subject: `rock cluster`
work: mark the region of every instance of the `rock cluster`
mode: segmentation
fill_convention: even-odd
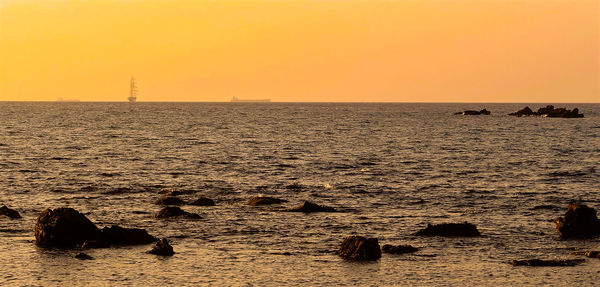
[[[415,235],[430,236],[460,237],[472,237],[481,235],[476,226],[470,223],[464,222],[466,223],[448,223],[433,225],[429,224],[426,228],[418,231]]]
[[[594,237],[600,235],[600,221],[597,217],[596,210],[585,205],[572,203],[568,205],[568,209],[564,216],[555,220],[556,224],[556,228],[561,238],[565,239],[572,238],[585,238]]]
[[[378,239],[374,238],[368,238],[360,236],[348,236],[342,243],[340,247],[337,252],[337,254],[345,258],[355,260],[376,260],[381,258],[381,252],[379,244]]]
[[[548,105],[543,108],[539,108],[538,111],[534,112],[527,106],[519,111],[511,113],[508,115],[521,117],[522,116],[543,116],[547,117],[570,118],[582,118],[585,116],[582,114],[580,114],[578,108],[572,110],[568,110],[565,108],[556,108],[552,105]]]

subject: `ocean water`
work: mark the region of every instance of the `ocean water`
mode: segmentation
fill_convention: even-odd
[[[514,267],[508,263],[516,258],[573,259],[572,251],[600,249],[600,239],[559,241],[552,219],[563,215],[569,202],[580,201],[600,209],[600,104],[554,104],[571,108],[578,107],[586,118],[568,119],[505,116],[526,104],[360,104],[242,103],[58,103],[0,102],[0,203],[18,210],[24,218],[15,220],[0,216],[0,285],[35,286],[96,285],[132,285],[311,286],[322,285],[351,286],[440,286],[523,285],[594,286],[600,277],[600,259],[590,259],[576,267]],[[167,259],[145,253],[151,245],[88,250],[95,260],[83,261],[73,258],[80,250],[43,249],[34,244],[33,227],[39,213],[46,208],[72,207],[84,213],[100,227],[113,224],[147,229],[153,236],[169,238],[177,254]],[[351,262],[338,257],[334,252],[347,235],[378,237],[380,244],[410,244],[422,250],[408,255],[384,255],[376,262]],[[184,210],[202,215],[202,220],[159,220],[152,217],[161,207],[152,203],[166,190],[179,190],[187,202],[204,195],[216,201],[216,207],[181,206]],[[430,223],[465,222],[476,224],[483,236],[476,238],[417,237],[412,234]],[[334,207],[344,212],[304,214],[280,212],[306,200]],[[249,197],[267,195],[289,200],[281,205],[255,207],[246,205]],[[492,111],[491,116],[454,116],[455,111],[485,108]],[[534,111],[543,104],[529,104]]]

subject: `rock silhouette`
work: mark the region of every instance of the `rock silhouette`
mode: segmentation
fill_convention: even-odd
[[[410,245],[396,245],[398,246],[390,245],[384,245],[381,250],[385,253],[395,254],[399,254],[412,253],[418,251],[419,249]]]
[[[44,210],[38,218],[34,230],[37,245],[48,247],[53,247],[70,248],[81,244],[87,240],[96,240],[101,238],[101,232],[87,217],[72,208],[59,208],[54,210],[50,209]]]
[[[585,205],[572,203],[568,205],[568,209],[564,217],[556,219],[556,228],[561,238],[565,239],[574,238],[586,238],[600,236],[600,221],[597,217],[596,210]]]
[[[572,110],[568,110],[565,108],[556,108],[552,105],[548,105],[544,108],[540,108],[534,113],[528,106],[516,112],[511,113],[508,115],[521,117],[522,116],[543,116],[547,117],[570,118],[582,118],[585,116],[582,114],[580,114],[578,108]]]
[[[425,229],[419,231],[414,235],[431,236],[459,237],[472,237],[481,235],[477,229],[475,225],[466,222],[464,223],[448,223],[433,225],[429,224]]]
[[[336,212],[336,211],[333,207],[325,206],[320,205],[306,201],[300,206],[288,210],[286,211],[293,212],[302,212],[306,213],[319,212]]]
[[[376,260],[381,258],[381,252],[379,244],[378,239],[374,238],[368,238],[360,236],[348,236],[342,243],[337,252],[337,254],[345,258],[355,260]]]
[[[491,113],[491,112],[487,110],[484,107],[484,109],[479,111],[473,110],[466,110],[462,112],[458,112],[454,114],[456,115],[490,115]]]
[[[157,199],[155,202],[155,204],[162,205],[180,205],[184,204],[184,201],[174,196],[168,196]]]
[[[190,203],[190,205],[201,206],[214,206],[215,204],[215,203],[212,199],[205,197],[201,197]]]
[[[557,260],[549,260],[533,259],[529,259],[527,260],[514,260],[510,263],[514,266],[539,266],[543,267],[552,266],[574,266],[584,262],[586,261],[583,259],[579,259]]]
[[[95,259],[91,256],[85,253],[80,253],[76,255],[75,258],[82,260],[91,260]]]
[[[178,207],[172,207],[168,206],[170,207],[165,207],[158,212],[155,216],[155,218],[167,218],[180,217],[184,217],[192,219],[200,219],[201,217],[200,215],[192,213],[187,212]]]
[[[110,245],[131,245],[148,244],[156,241],[158,239],[149,234],[146,230],[142,229],[132,228],[125,228],[115,225],[109,227],[104,227],[101,231],[103,240]]]
[[[252,206],[264,205],[277,204],[282,203],[287,201],[285,200],[272,197],[266,197],[260,196],[258,197],[254,197],[250,199],[249,198],[248,204]]]
[[[155,245],[148,253],[153,254],[164,256],[171,256],[175,253],[172,247],[168,242],[169,241],[165,238],[158,241],[157,241]]]
[[[11,209],[6,206],[2,206],[1,208],[0,206],[0,215],[3,215],[13,219],[17,219],[22,217],[21,216],[18,211]]]

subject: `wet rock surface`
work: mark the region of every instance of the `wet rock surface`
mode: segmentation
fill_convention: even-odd
[[[292,212],[302,212],[306,213],[321,212],[336,212],[336,210],[332,207],[320,205],[306,201],[302,204],[303,205],[290,209],[286,210]]]
[[[14,219],[22,218],[18,211],[11,209],[6,206],[2,206],[1,208],[0,206],[0,215],[1,215]]]
[[[417,252],[420,249],[409,245],[395,245],[397,246],[385,244],[382,248],[381,247],[382,252],[386,253],[395,254],[401,254]]]
[[[464,222],[466,223],[446,223],[434,225],[429,224],[426,228],[418,231],[414,235],[425,236],[433,236],[456,237],[473,237],[481,235],[476,226],[470,223]]]
[[[595,237],[600,235],[600,221],[597,217],[596,210],[585,205],[581,204],[572,203],[568,205],[568,209],[564,217],[561,217],[555,220],[556,225],[556,229],[562,239],[579,238],[586,238]]]
[[[510,263],[514,266],[526,266],[549,267],[553,266],[557,267],[561,267],[575,266],[584,262],[585,262],[585,259],[576,259],[556,260],[552,260],[532,259],[528,259],[526,260],[514,260]]]
[[[254,197],[250,199],[249,198],[248,204],[252,206],[264,205],[279,204],[287,201],[282,199],[271,197],[266,197],[261,196],[257,197]]]
[[[201,197],[190,203],[190,205],[199,206],[214,206],[215,204],[215,203],[212,199],[205,197]]]
[[[156,241],[158,239],[151,235],[147,231],[143,229],[133,228],[125,228],[115,225],[108,227],[104,227],[101,231],[103,240],[110,245],[131,245],[148,244]]]
[[[185,211],[178,207],[165,207],[159,211],[155,216],[155,218],[163,219],[167,218],[171,218],[184,217],[190,219],[200,219],[201,217],[200,215],[188,212]]]
[[[356,260],[376,260],[381,258],[381,251],[377,238],[368,238],[360,236],[348,236],[342,243],[337,252],[337,254],[347,259]]]
[[[39,246],[48,247],[53,247],[68,248],[80,245],[87,240],[96,240],[101,238],[101,231],[85,216],[72,208],[58,208],[54,210],[50,209],[44,210],[38,217],[34,230],[36,242]]]
[[[175,253],[172,246],[171,246],[166,238],[163,238],[156,242],[155,246],[147,253],[163,256],[171,256]]]
[[[155,203],[155,204],[160,205],[180,205],[184,204],[184,201],[177,197],[173,196],[165,196],[167,197],[162,197],[156,200]]]

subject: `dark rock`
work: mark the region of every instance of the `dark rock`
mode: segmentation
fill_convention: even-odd
[[[204,197],[201,197],[196,200],[190,203],[191,205],[200,206],[214,206],[215,204],[215,203],[212,199]]]
[[[514,112],[507,115],[522,117],[520,116],[529,116],[536,115],[527,105],[526,107],[516,112]]]
[[[21,218],[21,217],[18,211],[11,209],[6,206],[2,206],[1,208],[0,206],[0,215],[3,215],[13,219],[16,219]]]
[[[433,236],[458,237],[468,237],[479,236],[481,235],[477,229],[475,225],[466,222],[464,223],[447,223],[435,225],[428,224],[426,228],[419,231],[414,235]]]
[[[85,253],[80,253],[76,255],[75,258],[82,260],[91,260],[95,259],[91,256]]]
[[[88,240],[84,241],[81,247],[85,249],[100,248],[107,248],[111,247],[109,245],[106,241],[102,240]]]
[[[409,245],[400,245],[396,246],[390,245],[384,245],[381,250],[386,253],[396,254],[400,254],[411,253],[418,251],[420,249]]]
[[[248,204],[252,206],[263,205],[277,204],[281,203],[286,202],[286,200],[270,197],[266,197],[261,196],[257,197],[254,197],[249,200]]]
[[[355,260],[376,260],[381,258],[381,252],[379,244],[378,239],[374,238],[368,238],[360,236],[348,236],[342,243],[337,253],[339,255],[345,258]]]
[[[513,260],[511,264],[514,266],[539,266],[543,267],[550,266],[574,266],[579,264],[585,262],[585,259],[580,259],[558,260],[548,260],[534,259],[530,259],[528,260]]]
[[[547,105],[546,107],[537,109],[537,112],[533,112],[528,106],[523,109],[513,113],[508,114],[514,116],[540,116],[560,118],[582,118],[585,116],[582,114],[580,114],[578,108],[572,109],[574,110],[569,110],[565,108],[556,108],[552,105]]]
[[[568,209],[564,217],[559,218],[555,220],[556,224],[556,228],[561,238],[565,239],[572,238],[588,238],[600,235],[600,221],[597,217],[596,212],[593,208],[588,207],[585,205],[572,203],[568,205]]]
[[[72,208],[59,208],[54,210],[50,209],[44,210],[40,215],[37,220],[34,230],[36,242],[39,246],[68,248],[80,245],[87,240],[95,240],[100,239],[101,233],[99,229],[85,216]]]
[[[156,241],[158,239],[149,234],[146,230],[142,229],[132,228],[125,228],[115,225],[109,227],[104,227],[101,231],[103,240],[107,243],[111,245],[131,245],[148,244]]]
[[[302,212],[306,213],[319,212],[336,212],[336,210],[332,207],[324,206],[305,201],[302,205],[288,210],[290,212]]]
[[[586,257],[595,258],[600,258],[600,251],[587,251],[586,253],[585,251],[585,255]]]
[[[180,217],[184,217],[192,219],[200,219],[201,217],[200,215],[187,212],[178,207],[165,207],[159,211],[155,216],[155,218],[165,218]]]
[[[485,109],[479,111],[473,110],[466,110],[462,112],[454,113],[457,115],[490,115],[491,113],[491,112]]]
[[[168,196],[157,199],[155,202],[155,204],[162,205],[180,205],[184,204],[184,201],[174,196]]]
[[[176,252],[174,252],[172,247],[168,242],[166,238],[158,240],[155,245],[148,253],[164,256],[171,256]]]

